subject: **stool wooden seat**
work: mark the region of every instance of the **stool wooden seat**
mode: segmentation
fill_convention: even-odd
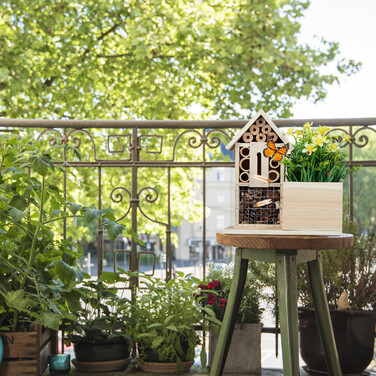
[[[281,336],[282,340],[283,368],[285,376],[299,376],[298,314],[296,270],[298,263],[308,263],[309,278],[319,326],[330,376],[342,376],[324,288],[321,269],[321,250],[348,248],[353,245],[353,237],[350,233],[336,236],[282,235],[259,235],[229,234],[217,233],[217,243],[237,247],[235,258],[234,273],[230,293],[211,368],[210,376],[217,376],[222,375],[244,288],[247,272],[248,261],[252,260],[276,263],[277,285]]]

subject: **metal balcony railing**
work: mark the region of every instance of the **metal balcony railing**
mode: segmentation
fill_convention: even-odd
[[[78,160],[63,152],[63,163],[77,169],[90,168],[95,179],[97,208],[103,208],[103,201],[115,206],[121,203],[124,208],[118,209],[118,220],[128,219],[133,231],[137,233],[140,219],[160,225],[164,229],[166,261],[165,271],[167,279],[171,277],[172,269],[171,234],[173,227],[172,209],[175,204],[171,191],[172,186],[171,172],[177,168],[202,170],[202,242],[203,246],[202,259],[203,271],[205,275],[207,238],[206,219],[206,170],[215,167],[233,168],[234,162],[229,159],[225,160],[221,157],[221,149],[233,136],[236,129],[242,128],[248,120],[167,121],[75,120],[48,120],[0,119],[0,132],[14,132],[38,139],[44,139],[51,143],[72,143],[79,151],[85,144],[90,153],[85,160]],[[345,118],[343,119],[288,119],[274,120],[275,124],[281,128],[300,127],[306,122],[313,122],[312,126],[325,125],[330,127],[341,135],[347,135],[350,140],[346,145],[350,166],[362,165],[365,169],[376,167],[376,158],[363,158],[362,150],[368,150],[372,146],[372,138],[375,132],[376,118]],[[150,186],[140,186],[140,170],[145,173],[145,169],[152,174],[155,169],[163,170],[163,175],[166,182],[165,213],[163,219],[155,218],[144,208],[144,204],[150,204],[161,198],[157,188]],[[111,182],[104,182],[107,169],[120,168],[128,171],[129,180],[122,185],[109,186]],[[103,270],[104,236],[101,222],[99,220],[97,232],[98,254],[98,274]],[[137,244],[132,240],[129,252],[129,270],[138,270],[140,254],[137,250]],[[348,182],[348,194],[352,216],[356,213],[354,187],[357,177],[351,175]],[[64,223],[63,236],[67,237],[67,223]],[[67,179],[64,175],[63,187],[67,191]],[[366,204],[375,206],[374,201]]]

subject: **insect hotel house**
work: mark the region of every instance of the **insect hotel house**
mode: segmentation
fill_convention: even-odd
[[[342,183],[325,183],[327,188],[323,191],[323,183],[313,183],[285,182],[285,167],[281,162],[287,153],[293,149],[284,135],[264,111],[260,110],[237,134],[225,148],[229,150],[234,150],[235,166],[235,226],[224,229],[224,233],[253,234],[287,234],[302,233],[315,235],[326,234],[340,234],[342,230]]]

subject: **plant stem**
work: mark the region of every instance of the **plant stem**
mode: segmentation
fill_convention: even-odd
[[[44,175],[42,179],[41,196],[40,207],[39,220],[38,224],[37,224],[35,233],[32,242],[28,265],[27,267],[27,271],[29,271],[31,266],[31,264],[35,254],[37,240],[43,219],[43,215],[45,199],[45,190],[46,186],[45,182],[45,178]],[[25,278],[22,288],[21,286],[22,289],[26,281],[26,279]]]
[[[83,218],[83,215],[67,215],[69,216],[64,216],[48,220],[43,222],[43,224],[47,224],[52,222],[65,219],[70,218]]]
[[[28,263],[26,268],[23,274],[23,277],[20,284],[20,290],[23,290],[27,280],[35,254],[37,241],[42,222],[43,218],[43,214],[45,198],[45,194],[46,186],[45,178],[43,175],[42,182],[41,193],[40,206],[39,221],[36,227],[35,233],[32,242]],[[13,316],[13,331],[17,331],[16,330],[18,323],[18,317],[19,311],[15,309]]]

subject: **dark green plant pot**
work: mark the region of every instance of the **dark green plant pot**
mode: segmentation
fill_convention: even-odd
[[[376,312],[370,311],[349,311],[331,310],[330,312],[335,339],[342,371],[344,375],[360,374],[365,370],[372,360],[374,352]],[[318,371],[325,375],[327,369],[324,351],[314,310],[302,309],[299,313],[300,341],[301,355],[307,366],[309,371]]]
[[[123,340],[115,340],[117,341],[96,342],[82,341],[74,342],[73,345],[75,355],[77,360],[81,362],[93,362],[108,361],[125,359],[129,357],[129,346],[127,341]]]

